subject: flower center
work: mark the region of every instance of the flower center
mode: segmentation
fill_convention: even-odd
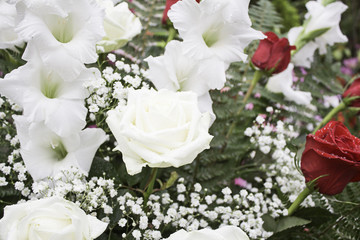
[[[59,161],[63,160],[67,155],[68,153],[65,147],[60,139],[54,139],[50,144],[51,149],[54,154],[54,157]]]
[[[219,39],[219,35],[218,28],[214,27],[216,28],[211,28],[207,30],[207,31],[202,34],[203,39],[205,43],[208,47],[212,47]]]
[[[56,74],[52,72],[48,72],[50,73],[43,73],[41,77],[40,88],[44,96],[51,99],[56,98],[59,96],[60,89],[62,84],[62,79]]]
[[[59,16],[55,15],[49,15],[45,21],[55,39],[60,42],[62,43],[66,43],[70,42],[73,38],[76,31],[74,22],[74,18],[72,14],[69,14],[67,17],[63,18]]]

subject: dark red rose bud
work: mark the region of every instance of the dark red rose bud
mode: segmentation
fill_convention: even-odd
[[[168,19],[168,18],[167,14],[173,4],[177,3],[180,0],[166,0],[166,5],[164,11],[163,10],[162,24],[166,24],[166,23]],[[195,0],[198,2],[200,2],[200,0]]]
[[[350,182],[355,182],[360,181],[360,139],[353,136],[345,126],[341,122],[335,121],[331,121],[324,127],[317,131],[315,135],[309,134],[306,139],[305,149],[302,155],[301,164],[301,169],[305,177],[306,183],[320,177],[316,182],[316,186],[321,194],[334,195],[342,192],[346,185]]]
[[[261,40],[257,49],[252,58],[252,63],[257,67],[263,70],[267,71],[271,73],[280,73],[286,69],[291,59],[290,51],[295,49],[295,46],[290,46],[287,38],[283,38],[279,39],[275,33],[271,32],[266,32],[265,34],[268,38]]]
[[[360,98],[360,78],[356,78],[358,79],[355,79],[348,89],[344,92],[342,96],[343,98],[348,97],[354,97],[359,96]],[[355,107],[360,107],[360,99],[356,99],[351,102],[350,106]]]

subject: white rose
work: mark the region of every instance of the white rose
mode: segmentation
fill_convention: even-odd
[[[200,114],[197,101],[197,95],[192,92],[173,92],[163,89],[159,91],[151,90],[138,90],[130,91],[129,93],[127,106],[121,111],[117,110],[112,110],[108,112],[107,122],[118,143],[116,149],[122,152],[128,173],[132,175],[139,173],[144,166],[157,167],[163,168],[172,166],[179,167],[192,162],[199,153],[208,148],[212,137],[208,132],[210,121],[210,117],[208,113]]]
[[[108,0],[98,0],[98,2],[105,10],[106,15],[103,23],[106,35],[102,40],[97,43],[98,46],[102,46],[106,53],[120,48],[126,44],[130,40],[135,36],[140,33],[142,28],[140,20],[130,11],[126,2],[122,2],[114,7],[113,2]]]
[[[199,231],[186,232],[185,230],[181,230],[171,235],[170,236],[167,240],[249,240],[248,236],[239,228],[234,226],[225,226],[215,230],[207,229],[197,230]]]
[[[52,197],[39,200],[31,201],[5,207],[4,216],[0,221],[0,239],[5,240],[48,240],[52,239],[81,240],[89,240],[97,238],[100,235],[106,230],[107,224],[99,220],[92,216],[88,215],[75,204],[62,198],[56,197]]]

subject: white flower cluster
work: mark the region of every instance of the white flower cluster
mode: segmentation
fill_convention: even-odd
[[[184,184],[184,179],[180,179],[176,187],[176,192],[163,193],[159,195],[154,194],[150,196],[147,205],[147,212],[142,211],[143,198],[137,198],[128,193],[123,196],[118,197],[118,201],[123,217],[119,220],[118,225],[123,229],[132,228],[130,235],[137,239],[161,239],[162,236],[160,231],[167,226],[171,226],[176,229],[184,229],[188,231],[194,231],[216,225],[221,227],[228,225],[237,226],[247,233],[251,239],[265,239],[273,234],[270,232],[266,232],[262,227],[263,221],[261,216],[267,213],[274,217],[286,215],[287,211],[276,194],[262,194],[256,187],[249,190],[242,189],[239,193],[235,194],[228,188],[222,189],[222,196],[217,196],[214,194],[208,194],[206,189],[202,190],[201,184],[195,184],[193,192],[188,191]],[[126,233],[122,236],[126,239]]]
[[[91,179],[87,180],[85,175],[78,169],[74,167],[62,171],[56,175],[45,180],[33,183],[31,189],[32,191],[28,197],[28,198],[32,200],[46,198],[56,196],[64,198],[73,202],[86,212],[92,215],[96,216],[99,209],[107,216],[101,220],[105,222],[109,222],[109,216],[113,214],[112,199],[117,197],[118,194],[113,180],[102,177],[92,177]]]
[[[259,183],[263,183],[265,188],[269,192],[277,186],[283,194],[287,195],[290,201],[293,202],[304,188],[305,186],[305,180],[303,176],[296,167],[294,163],[295,153],[293,152],[286,146],[287,142],[298,135],[293,126],[291,125],[286,126],[281,120],[277,121],[276,126],[271,125],[271,123],[265,121],[264,117],[258,116],[253,127],[246,129],[244,134],[249,137],[251,142],[257,146],[262,153],[270,155],[273,160],[271,164],[263,164],[262,168],[268,177],[264,180],[260,178],[255,178]],[[316,204],[315,203],[311,196],[308,196],[302,204],[303,206],[312,207]]]
[[[90,95],[86,100],[87,106],[90,113],[89,117],[91,121],[96,121],[96,115],[104,110],[115,106],[122,107],[126,105],[127,96],[130,89],[143,89],[141,88],[149,89],[150,87],[148,83],[143,80],[146,74],[145,70],[135,63],[127,64],[125,58],[121,57],[118,61],[118,55],[111,53],[106,56],[107,58],[115,67],[111,65],[106,67],[102,72],[102,76],[98,76],[91,81],[86,82],[82,85],[90,91]]]
[[[4,162],[0,163],[0,187],[8,186],[10,182],[13,185],[15,190],[20,191],[23,197],[27,197],[30,193],[30,189],[27,185],[29,178],[26,168],[20,156],[20,150],[19,139],[15,131],[10,131],[15,129],[12,123],[9,122],[7,118],[0,118],[1,128],[6,129],[8,133],[5,135],[1,141],[4,142],[4,146],[8,146],[9,154]],[[6,109],[14,105],[7,100],[0,104],[5,106],[2,107],[6,112],[9,117],[13,111],[13,110]]]

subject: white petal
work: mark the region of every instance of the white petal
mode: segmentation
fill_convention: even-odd
[[[326,50],[326,46],[327,44],[331,46],[335,44],[336,43],[343,43],[348,41],[348,39],[341,31],[339,26],[335,26],[319,37],[315,39],[316,44],[320,45],[319,46],[319,50],[320,54],[325,54],[327,49]]]
[[[297,104],[304,105],[309,105],[312,99],[311,94],[310,92],[296,91],[292,89],[292,84],[293,80],[292,75],[292,71],[294,67],[293,64],[289,64],[288,68],[282,72],[271,77],[270,77],[268,82],[266,86],[269,91],[277,93],[283,93],[285,97],[287,100],[296,102]]]
[[[95,239],[101,235],[106,229],[108,224],[99,220],[96,218],[90,215],[87,215],[87,219],[88,218],[91,237],[91,238]]]
[[[168,12],[168,16],[171,21],[174,25],[174,27],[178,30],[181,35],[185,33],[186,31],[192,27],[192,24],[196,23],[201,20],[200,17],[201,12],[200,7],[200,6],[196,1],[190,0],[181,0],[183,1],[179,1],[175,4],[173,4]]]
[[[293,56],[291,60],[294,64],[296,66],[300,66],[308,68],[310,68],[313,61],[314,55],[315,52],[318,47],[318,45],[312,41],[310,42],[309,42],[304,46],[294,55]]]
[[[7,1],[0,1],[0,49],[4,49],[9,48],[13,50],[16,50],[15,45],[19,46],[23,44],[23,40],[18,35],[15,31],[15,27],[20,17],[21,16],[18,16],[16,11],[15,4],[11,4],[6,2]]]
[[[288,34],[288,38],[290,45],[295,45],[296,40],[299,35],[303,30],[304,29],[301,25],[300,27],[294,27],[289,30]]]
[[[47,112],[44,120],[46,126],[59,135],[65,137],[77,132],[78,132],[84,128],[86,124],[85,117],[86,119],[87,109],[84,105],[84,101],[80,100],[60,100],[56,101],[51,101],[44,106],[44,108],[46,107]]]
[[[106,139],[106,137],[105,133],[102,129],[98,128],[88,128],[79,133],[81,143],[79,147],[74,153],[76,157],[78,163],[81,169],[86,172],[89,172],[91,165],[93,159],[97,150],[100,146]]]
[[[157,58],[150,57],[145,60],[149,63],[149,79],[153,82],[157,89],[167,89],[173,91],[192,91],[200,95],[202,95],[212,89],[218,89],[222,88],[226,80],[224,64],[216,58],[210,58],[202,60],[196,60],[189,57],[184,53],[184,47],[182,43],[178,41],[172,41],[167,44],[164,56],[156,57]]]
[[[221,235],[225,239],[230,240],[249,240],[249,238],[244,231],[242,231],[239,227],[231,226],[224,226],[216,230],[215,231]]]
[[[165,56],[154,57],[150,56],[144,60],[147,61],[149,65],[148,76],[157,89],[167,89],[173,91],[177,91],[180,87],[177,81],[175,74],[170,70],[173,70],[165,67],[172,64],[170,63],[165,60]]]

